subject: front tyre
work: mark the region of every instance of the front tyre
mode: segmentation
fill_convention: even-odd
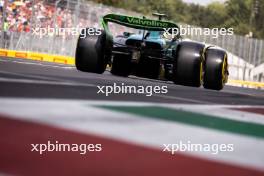
[[[215,48],[209,48],[205,53],[205,57],[204,76],[204,85],[203,83],[204,88],[209,89],[215,90],[219,90],[223,89],[224,86],[228,79],[228,66],[227,53],[223,50]]]
[[[106,54],[105,54],[107,49],[106,42],[106,35],[105,31],[101,30],[100,29],[101,33],[100,35],[88,35],[84,36],[80,35],[78,40],[75,57],[75,64],[77,69],[81,71],[101,74],[105,71],[107,63]],[[86,34],[88,34],[87,31]]]

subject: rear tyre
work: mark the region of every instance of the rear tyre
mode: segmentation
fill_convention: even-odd
[[[204,85],[203,83],[204,88],[208,89],[219,90],[223,89],[224,86],[228,79],[228,70],[227,53],[223,50],[222,50],[215,48],[209,48],[205,53],[205,63],[204,72],[205,70],[204,79]]]
[[[129,75],[131,71],[131,57],[125,55],[119,54],[115,54],[113,58],[112,68],[111,69],[111,73],[114,75],[125,77],[129,76]]]
[[[75,64],[77,69],[81,71],[88,72],[97,73],[101,74],[105,71],[107,63],[106,55],[105,54],[107,49],[106,46],[106,35],[105,31],[101,30],[101,35],[94,35],[80,36],[78,40],[75,57]]]
[[[176,84],[195,87],[200,87],[202,82],[203,68],[203,51],[205,46],[202,44],[193,42],[185,41],[180,43],[179,44],[175,52],[175,59],[173,65],[173,74],[172,78],[175,84]]]

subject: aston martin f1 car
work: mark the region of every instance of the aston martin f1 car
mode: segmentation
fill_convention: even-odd
[[[166,29],[180,28],[177,24],[167,21],[162,20],[163,14],[156,13],[158,20],[114,14],[110,14],[103,16],[101,20],[102,28],[97,35],[90,35],[80,36],[77,43],[75,58],[75,64],[77,69],[81,71],[101,74],[106,70],[106,66],[109,65],[111,69],[111,74],[125,77],[132,75],[153,79],[163,79],[172,81],[176,84],[195,87],[200,87],[202,84],[205,89],[222,90],[228,79],[228,67],[227,52],[214,46],[206,46],[205,44],[193,41],[186,41],[180,35],[169,39],[163,36]],[[108,22],[116,23],[120,25],[138,30],[138,33],[125,32],[121,35],[113,37],[109,29]],[[87,28],[86,32],[91,29]]]

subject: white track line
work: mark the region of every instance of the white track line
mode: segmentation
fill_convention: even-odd
[[[23,77],[25,77],[39,79],[43,79],[55,81],[63,81],[65,80],[57,79],[56,79],[52,77],[45,76],[41,76],[33,75],[25,73],[17,73],[5,71],[0,71],[0,73],[11,75]]]
[[[48,85],[52,85],[69,86],[73,86],[80,87],[78,86],[85,87],[96,87],[96,85],[92,84],[77,83],[71,82],[65,82],[51,81],[39,80],[23,79],[4,78],[1,78],[0,76],[0,82],[16,83],[31,84],[35,84]]]
[[[216,104],[211,102],[205,101],[197,100],[186,98],[172,96],[164,95],[160,95],[154,94],[153,96],[165,99],[179,100],[182,101],[194,103],[205,104]]]

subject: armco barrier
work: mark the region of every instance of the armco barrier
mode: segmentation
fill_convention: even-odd
[[[45,54],[41,53],[38,53],[26,51],[19,51],[3,49],[0,49],[0,57],[19,58],[23,59],[27,59],[39,61],[43,61],[57,63],[64,64],[73,65],[75,64],[75,60],[73,57],[54,55]],[[254,88],[259,88],[263,89],[264,87],[264,83],[247,81],[237,80],[229,80],[228,83],[230,85],[240,86],[244,86]]]
[[[66,56],[54,55],[47,54],[41,53],[32,52],[28,51],[18,51],[12,50],[0,49],[0,57],[5,57],[16,58],[27,59],[41,61],[51,62],[63,64],[74,65],[75,63],[75,62],[74,58]]]

